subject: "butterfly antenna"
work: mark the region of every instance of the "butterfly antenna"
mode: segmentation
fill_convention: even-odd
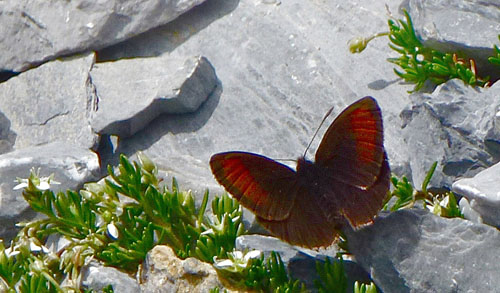
[[[327,118],[332,112],[334,108],[334,106],[332,106],[327,112],[323,118],[321,122],[315,132],[306,149],[304,152],[303,158],[304,157],[305,157],[307,152],[311,145],[319,130]]]

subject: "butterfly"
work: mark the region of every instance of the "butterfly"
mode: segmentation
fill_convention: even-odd
[[[390,170],[383,142],[383,125],[381,111],[375,99],[371,97],[365,97],[350,105],[340,113],[328,128],[316,152],[314,162],[307,160],[303,157],[298,158],[296,170],[264,156],[252,153],[236,151],[217,153],[210,158],[210,167],[216,180],[245,207],[254,213],[258,222],[272,234],[291,244],[310,248],[327,247],[338,239],[340,229],[346,225],[357,228],[370,223],[382,207],[390,184]]]

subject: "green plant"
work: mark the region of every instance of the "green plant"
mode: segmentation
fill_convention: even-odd
[[[100,260],[104,265],[113,266],[130,273],[135,273],[148,252],[154,245],[163,244],[171,246],[180,257],[194,256],[209,262],[213,262],[214,257],[227,257],[229,252],[233,251],[236,237],[244,232],[241,216],[242,210],[238,203],[227,195],[215,198],[212,203],[213,215],[205,215],[209,192],[205,193],[201,207],[196,210],[193,197],[190,193],[180,191],[174,179],[171,188],[160,187],[156,167],[147,157],[139,154],[139,162],[132,163],[124,156],[120,156],[120,163],[116,171],[108,167],[110,178],[97,183],[87,183],[80,192],[71,191],[55,193],[50,190],[50,184],[54,184],[52,177],[40,177],[39,173],[32,170],[29,179],[17,179],[21,183],[15,188],[24,187],[23,196],[34,210],[43,214],[47,217],[27,223],[21,223],[22,228],[9,248],[0,245],[0,290],[8,292],[58,292],[70,290],[78,291],[83,290],[79,285],[80,268],[92,259]],[[68,240],[69,244],[58,254],[51,252],[42,245],[49,236],[57,234]],[[61,282],[66,276],[65,287],[61,287]]]
[[[485,86],[489,85],[489,77],[480,77],[477,73],[476,65],[474,60],[458,52],[454,53],[445,53],[425,47],[416,35],[413,26],[411,19],[407,11],[404,11],[405,16],[405,20],[388,19],[389,32],[379,33],[367,38],[355,38],[349,42],[349,48],[352,53],[359,53],[365,49],[369,41],[377,37],[384,36],[388,36],[390,42],[388,46],[401,55],[397,58],[389,58],[388,61],[395,64],[403,70],[401,71],[394,69],[395,74],[407,81],[416,85],[411,92],[419,91],[428,80],[438,85],[445,82],[450,79],[457,78],[461,79],[464,83],[473,86]],[[500,49],[495,45],[496,57],[490,57],[489,61],[494,64],[500,64]]]
[[[435,214],[444,217],[463,217],[453,192],[437,193],[430,192],[427,187],[434,173],[437,166],[437,162],[434,162],[427,174],[421,186],[421,190],[416,190],[404,175],[401,180],[394,176],[390,179],[395,189],[391,193],[390,197],[388,197],[384,206],[384,210],[396,211],[400,209],[413,207],[415,203],[419,201],[422,202],[423,206],[431,211]],[[390,199],[395,198],[395,201]]]
[[[214,265],[221,275],[235,287],[253,290],[260,292],[281,292],[285,293],[302,292],[306,292],[305,284],[298,280],[294,280],[289,277],[284,264],[279,254],[272,251],[269,257],[265,260],[263,255],[259,252],[253,251],[245,254],[238,252],[239,255],[231,254],[229,259],[223,260],[217,260]]]
[[[342,293],[346,292],[348,283],[346,273],[345,275],[343,260],[341,256],[332,261],[327,257],[323,265],[318,260],[316,263],[316,269],[320,279],[314,281],[315,286],[319,293]]]

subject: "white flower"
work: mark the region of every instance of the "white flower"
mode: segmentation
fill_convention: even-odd
[[[60,183],[54,180],[53,181],[54,174],[49,175],[51,176],[45,177],[40,177],[39,172],[40,174],[40,169],[36,170],[32,168],[30,173],[30,177],[28,179],[18,178],[14,181],[20,183],[12,189],[16,190],[29,187],[29,182],[30,180],[35,187],[35,188],[41,191],[47,190],[50,189],[50,184],[60,184]]]
[[[241,271],[246,268],[247,268],[251,259],[257,258],[261,256],[262,252],[258,250],[254,250],[244,253],[236,250],[228,253],[229,259],[218,260],[217,257],[214,257],[214,266],[218,269],[233,272]]]

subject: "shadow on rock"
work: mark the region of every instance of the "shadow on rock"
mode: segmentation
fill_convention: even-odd
[[[206,2],[192,9],[171,22],[162,26],[156,28],[125,41],[103,49],[97,52],[97,62],[103,62],[112,61],[124,58],[145,57],[152,57],[161,55],[165,53],[171,52],[186,41],[192,36],[196,34],[218,19],[232,12],[239,5],[239,0],[227,0],[223,1],[217,0],[207,0]]]

